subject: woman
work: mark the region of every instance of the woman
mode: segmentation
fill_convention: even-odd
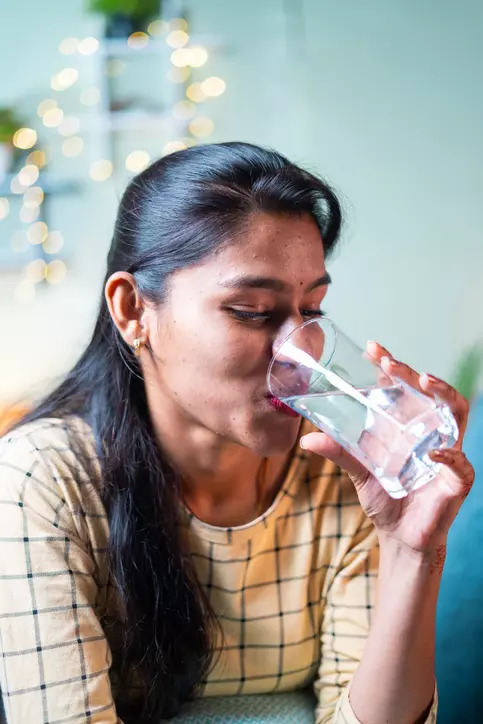
[[[327,185],[276,153],[240,142],[192,148],[160,159],[131,182],[121,201],[108,263],[103,299],[91,343],[64,382],[4,438],[0,457],[2,555],[0,581],[1,684],[8,723],[156,721],[175,713],[190,696],[283,691],[314,684],[318,697],[317,722],[405,723],[435,721],[434,616],[448,528],[472,483],[473,471],[460,449],[467,416],[467,402],[442,381],[415,373],[373,342],[370,352],[389,370],[428,394],[436,392],[452,407],[462,433],[456,448],[432,456],[443,464],[437,480],[404,501],[393,501],[359,463],[268,395],[264,378],[273,349],[295,325],[320,314],[330,279],[324,261],[336,243],[340,225],[339,203]],[[377,604],[374,596],[380,547]]]

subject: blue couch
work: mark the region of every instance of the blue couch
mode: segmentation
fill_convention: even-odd
[[[475,483],[450,531],[447,554],[437,611],[437,633],[436,666],[440,704],[437,724],[480,724],[483,720],[483,489],[483,396],[479,396],[472,405],[464,449],[476,471]]]

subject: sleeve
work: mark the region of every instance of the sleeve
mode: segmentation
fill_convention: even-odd
[[[82,539],[59,482],[63,472],[55,473],[55,466],[45,464],[45,452],[42,456],[25,438],[2,442],[0,449],[0,532],[2,551],[0,559],[0,681],[7,724],[58,724],[63,723],[122,724],[115,711],[108,672],[111,662],[111,653],[95,608],[98,587],[95,582],[95,564],[86,541]]]
[[[322,600],[323,612],[321,630],[321,656],[317,679],[314,685],[317,701],[315,724],[361,724],[353,712],[349,699],[351,679],[361,659],[371,624],[371,615],[375,604],[378,566],[378,548],[377,537],[374,527],[354,500],[353,485],[343,473],[340,479],[342,488],[350,489],[350,496],[340,496],[337,507],[340,544],[333,569],[333,577],[327,581]],[[436,724],[437,693],[424,724]],[[342,521],[352,520],[352,534]]]

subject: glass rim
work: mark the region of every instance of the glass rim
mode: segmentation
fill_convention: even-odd
[[[307,326],[314,323],[320,323],[321,321],[328,322],[335,333],[337,329],[334,321],[328,317],[322,315],[313,319],[310,319],[295,327],[290,333],[286,335],[278,346],[276,352],[273,353],[266,375],[267,386],[270,393],[273,397],[277,397],[273,394],[270,382],[272,368],[281,349],[286,342],[291,338],[293,334]]]

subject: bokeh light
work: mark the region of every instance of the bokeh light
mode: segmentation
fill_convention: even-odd
[[[214,124],[212,120],[206,117],[199,116],[194,118],[189,125],[189,129],[191,134],[196,137],[204,137],[208,136],[213,132],[214,128]]]
[[[198,103],[202,102],[206,99],[206,95],[203,90],[201,83],[197,82],[190,84],[186,90],[186,95],[188,99],[194,102]]]
[[[35,145],[37,141],[37,134],[35,130],[27,127],[23,127],[16,131],[13,137],[13,145],[18,148],[24,150],[29,149]]]
[[[64,244],[64,239],[62,233],[59,231],[49,231],[46,239],[43,243],[43,249],[45,253],[50,254],[58,253],[62,248]]]
[[[205,47],[199,46],[195,46],[189,49],[190,56],[189,64],[193,67],[201,67],[207,62],[208,58],[208,52]]]
[[[108,160],[100,159],[93,162],[90,167],[89,175],[92,180],[98,181],[102,181],[106,180],[111,176],[113,168],[112,163]]]
[[[48,234],[48,228],[46,223],[42,221],[37,221],[28,228],[27,233],[27,237],[30,244],[35,245],[43,243],[46,239]]]
[[[139,31],[132,33],[129,37],[127,41],[128,46],[133,49],[138,50],[145,48],[149,42],[149,37],[146,33]]]
[[[62,282],[66,275],[67,271],[66,265],[61,259],[56,259],[47,264],[45,271],[45,278],[49,283],[53,284],[57,284]]]
[[[181,18],[174,18],[170,20],[169,25],[170,30],[180,30],[186,32],[188,31],[188,23],[185,19]]]
[[[0,197],[0,220],[4,219],[8,216],[10,208],[10,204],[7,198],[3,197]]]
[[[60,42],[59,48],[59,52],[65,55],[70,55],[74,54],[78,51],[79,43],[79,39],[75,37],[67,37]]]
[[[57,107],[55,107],[46,111],[43,116],[42,121],[45,126],[51,128],[57,127],[62,123],[63,119],[63,110]]]
[[[82,152],[84,146],[84,142],[82,138],[78,136],[72,136],[65,139],[62,144],[62,153],[67,157],[74,157],[78,155]]]
[[[169,28],[169,24],[165,21],[158,19],[151,22],[150,23],[147,28],[147,32],[154,37],[160,37],[166,33]]]
[[[56,108],[58,104],[56,100],[48,98],[40,102],[37,109],[37,113],[39,117],[43,118],[46,112],[52,109],[52,108]]]
[[[24,195],[23,200],[23,204],[28,208],[35,208],[41,205],[44,199],[44,193],[43,189],[39,186],[33,186],[28,188]]]
[[[26,164],[32,164],[36,165],[40,169],[46,165],[47,159],[46,153],[44,151],[36,150],[27,155]]]
[[[77,117],[73,116],[64,116],[64,117],[61,123],[58,127],[58,131],[60,135],[65,136],[70,136],[76,134],[80,127],[80,121]]]
[[[74,68],[69,67],[63,69],[53,76],[52,76],[50,84],[51,88],[56,91],[62,91],[67,89],[72,86],[77,82],[79,75],[78,70]]]
[[[27,164],[20,170],[17,176],[19,181],[22,186],[27,187],[32,185],[38,180],[39,176],[39,170],[37,166],[33,164]]]
[[[166,39],[166,43],[173,48],[183,48],[189,41],[189,35],[183,30],[172,30],[168,35]]]
[[[212,76],[204,80],[201,84],[201,89],[207,96],[211,97],[215,97],[219,96],[224,92],[226,88],[226,84],[224,80],[216,76]]]
[[[163,155],[169,155],[169,154],[177,151],[184,150],[187,146],[183,141],[175,140],[169,142],[165,144],[162,151]]]
[[[141,150],[135,150],[130,153],[126,158],[125,165],[127,169],[131,171],[136,173],[141,172],[145,168],[146,168],[150,161],[150,154],[145,151]]]
[[[81,40],[78,45],[78,52],[83,55],[91,55],[97,52],[99,48],[99,42],[96,38],[92,37],[86,37]]]
[[[44,280],[47,264],[43,259],[36,259],[28,263],[25,271],[27,279],[34,284],[38,283]]]

